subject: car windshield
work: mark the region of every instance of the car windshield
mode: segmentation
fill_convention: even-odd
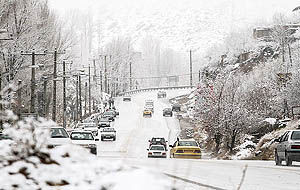
[[[114,115],[114,112],[110,111],[108,111],[103,114],[104,115]]]
[[[72,140],[94,140],[94,138],[92,134],[91,133],[79,132],[72,132],[71,137]]]
[[[163,146],[151,146],[150,150],[157,150],[164,151],[165,150]]]
[[[100,122],[108,122],[110,120],[107,118],[102,118],[101,117]]]
[[[161,138],[152,138],[152,140],[150,141],[155,142],[165,142],[165,139]]]
[[[114,128],[106,128],[102,130],[104,131],[102,132],[115,132]]]
[[[291,140],[300,140],[300,131],[294,131],[291,136]]]
[[[84,124],[80,125],[81,127],[88,128],[96,127],[96,124]]]
[[[198,146],[196,142],[194,141],[179,141],[178,144],[178,146]]]
[[[51,134],[51,138],[69,138],[69,136],[67,132],[66,133],[65,129],[61,128],[52,128],[50,132]]]

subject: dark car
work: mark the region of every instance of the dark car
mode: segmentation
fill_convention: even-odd
[[[99,128],[110,127],[110,122],[108,117],[104,118],[100,118],[99,120],[99,123],[98,124]]]
[[[114,121],[115,119],[115,112],[113,111],[107,111],[103,113],[101,117],[104,118],[108,118],[110,122]]]
[[[150,140],[149,141],[150,145],[149,143],[149,147],[153,146],[151,145],[162,145],[166,148],[164,149],[167,150],[167,142],[169,142],[164,139],[166,138],[162,138],[154,137]]]
[[[300,162],[300,130],[290,130],[286,132],[279,138],[274,140],[276,141],[274,142],[278,142],[278,143],[275,149],[275,161],[276,165],[281,165],[281,164],[283,160],[285,161],[287,166],[293,165],[292,164],[292,162],[295,161]]]
[[[166,92],[164,91],[159,91],[157,95],[157,98],[166,98]]]
[[[123,101],[131,101],[131,97],[129,96],[124,96],[123,99]]]
[[[163,116],[168,116],[172,117],[173,115],[172,109],[170,108],[165,108],[163,111]]]
[[[180,104],[173,104],[172,107],[172,111],[178,112],[181,111],[181,107]]]

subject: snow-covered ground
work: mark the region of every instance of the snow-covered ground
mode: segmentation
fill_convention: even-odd
[[[170,105],[167,99],[157,99],[155,91],[133,95],[131,102],[122,102],[120,98],[116,103],[121,114],[113,126],[117,129],[117,142],[107,141],[98,143],[98,155],[101,159],[123,163],[140,168],[146,168],[166,174],[166,178],[171,178],[173,183],[180,189],[185,190],[214,189],[237,189],[241,181],[244,169],[247,166],[244,182],[241,189],[249,190],[258,189],[299,189],[300,185],[299,177],[300,173],[300,164],[293,167],[279,166],[275,166],[274,161],[262,161],[222,160],[208,160],[204,159],[200,160],[176,159],[148,159],[147,154],[148,140],[152,137],[164,137],[173,143],[180,130],[178,121],[174,116],[171,118],[162,116],[162,110]],[[155,107],[154,117],[150,118],[143,118],[142,114],[144,103],[146,99],[153,99]],[[187,90],[172,90],[167,91],[168,99],[173,97],[182,95],[188,92]]]

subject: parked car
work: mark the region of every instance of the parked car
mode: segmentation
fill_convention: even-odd
[[[100,131],[101,135],[101,141],[103,141],[107,139],[112,139],[114,142],[116,139],[116,130],[113,128],[104,128]]]
[[[50,132],[49,147],[55,148],[54,147],[62,145],[71,143],[71,141],[69,135],[65,129],[66,128],[60,127],[52,127],[51,129],[50,127]]]
[[[148,150],[147,148],[148,154],[148,158],[152,157],[165,158],[167,157],[167,151],[163,145],[152,145]]]
[[[290,131],[286,131],[280,138],[274,140],[278,143],[275,149],[275,161],[276,165],[281,165],[281,164],[283,160],[285,161],[287,166],[293,165],[292,164],[292,162],[295,161],[300,162],[300,130],[288,130]]]
[[[71,142],[74,144],[82,146],[88,149],[89,149],[92,154],[97,154],[97,148],[96,141],[99,141],[99,139],[94,138],[93,134],[89,131],[77,130],[79,131],[72,131],[70,135]]]
[[[1,131],[0,134],[0,140],[12,140],[12,138],[7,135],[2,133]]]
[[[172,109],[170,108],[165,108],[163,111],[163,116],[168,116],[172,117],[173,115]]]
[[[131,101],[131,96],[124,96],[123,99],[123,101]]]
[[[103,113],[101,117],[104,118],[108,118],[110,122],[116,121],[115,120],[115,112],[113,111],[107,111]]]
[[[144,109],[143,113],[143,117],[152,117],[152,111],[149,109]]]
[[[96,123],[79,123],[76,125],[76,129],[82,129],[80,130],[90,131],[92,132],[94,136],[98,136],[98,127]]]
[[[159,91],[157,94],[157,98],[166,98],[166,92],[164,91]]]
[[[165,140],[165,138],[158,137],[154,137],[150,140],[149,141],[149,147],[153,145],[163,145],[165,149],[166,151],[167,149],[167,142],[169,142]]]
[[[187,140],[183,140],[177,139],[175,143],[173,145],[169,145],[170,148],[171,146],[170,154],[170,158],[191,158],[200,159],[201,157],[201,151],[199,146],[197,142],[193,139]]]
[[[115,110],[117,109],[108,109],[107,111],[113,112],[115,117],[119,116],[119,112],[117,111]]]
[[[181,111],[181,107],[180,104],[173,104],[172,107],[172,111],[178,112]]]
[[[99,128],[110,127],[110,123],[109,118],[105,117],[107,118],[101,118],[99,119],[99,123],[98,124]]]

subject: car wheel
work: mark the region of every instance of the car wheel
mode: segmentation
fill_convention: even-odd
[[[287,166],[291,166],[292,165],[292,161],[289,155],[286,153],[285,159],[286,163]]]
[[[105,139],[101,138],[101,142],[102,141]]]
[[[279,157],[276,151],[275,154],[275,161],[276,165],[281,165],[282,163],[282,161]]]

